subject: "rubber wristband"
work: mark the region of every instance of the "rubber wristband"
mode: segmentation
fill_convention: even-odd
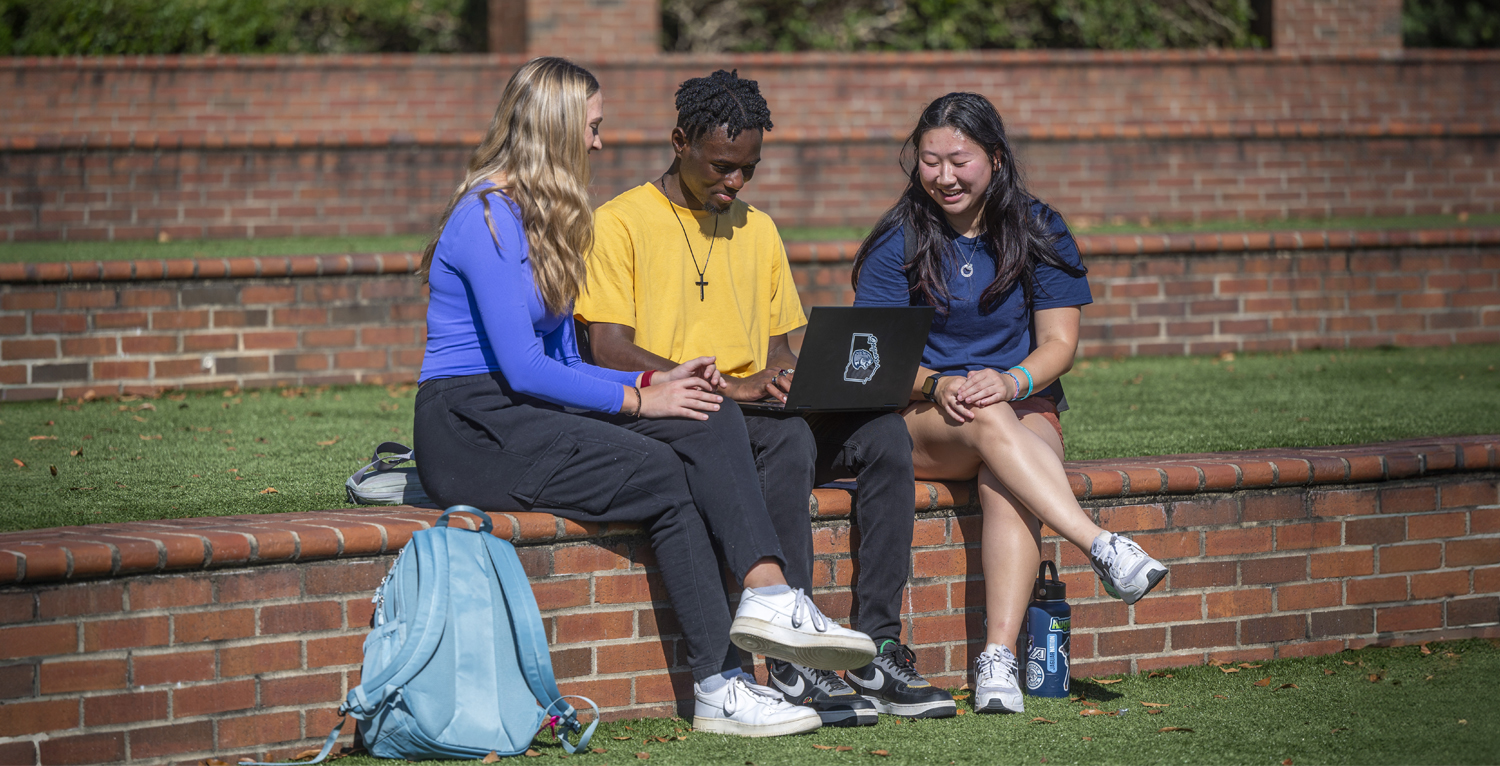
[[[640,387],[649,387],[653,376],[656,370],[648,370],[643,373],[640,380]]]
[[[1011,397],[1008,401],[1016,401],[1020,399],[1021,389],[1018,378],[1012,373],[1006,370],[1003,374],[1011,378],[1015,386],[1015,395]]]
[[[1019,397],[1022,399],[1029,398],[1032,394],[1034,390],[1034,380],[1032,374],[1023,366],[1017,365],[1012,368],[1012,370],[1020,370],[1026,375],[1028,382],[1027,391],[1025,396]]]

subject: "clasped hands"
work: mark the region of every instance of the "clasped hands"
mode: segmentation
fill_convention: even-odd
[[[1015,381],[1008,375],[993,369],[987,368],[968,372],[966,376],[944,376],[939,378],[934,390],[934,398],[938,407],[950,419],[961,424],[975,420],[975,410],[1001,402],[1010,401],[1019,394]]]
[[[706,421],[706,412],[718,411],[724,396],[740,401],[755,401],[771,396],[784,402],[791,387],[794,373],[791,369],[769,368],[742,378],[722,375],[715,366],[715,357],[706,356],[692,359],[666,372],[653,375],[652,385],[642,389],[642,417],[681,417]]]

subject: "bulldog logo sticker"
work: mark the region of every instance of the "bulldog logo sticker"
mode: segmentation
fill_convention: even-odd
[[[878,351],[878,339],[873,334],[861,333],[853,333],[851,339],[851,349],[844,373],[844,381],[866,384],[872,379],[880,366],[880,359]]]

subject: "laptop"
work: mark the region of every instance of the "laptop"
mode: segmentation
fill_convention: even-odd
[[[798,412],[900,409],[909,404],[911,392],[933,317],[933,307],[814,307],[811,313],[791,388],[785,403],[772,397],[752,402],[740,402],[742,409]]]

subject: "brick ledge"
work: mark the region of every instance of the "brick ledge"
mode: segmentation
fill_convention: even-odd
[[[414,273],[421,263],[418,253],[386,253],[250,257],[215,259],[166,259],[29,263],[0,263],[0,284],[38,284],[49,283],[334,276]],[[1188,232],[1172,234],[1102,235],[1078,234],[1075,238],[1082,255],[1095,257],[1178,254],[1205,254],[1363,249],[1483,246],[1500,245],[1500,227],[1460,227],[1441,229],[1309,230],[1234,232]],[[792,242],[787,244],[788,259],[794,263],[852,262],[860,241],[829,241],[825,242]]]
[[[416,530],[430,527],[439,511],[409,507],[342,509],[319,512],[200,518],[56,528],[0,534],[0,586],[162,572],[259,565],[375,555],[400,549]],[[1500,434],[1419,439],[1371,444],[1067,462],[1066,467],[1075,495],[1082,501],[1323,485],[1361,484],[1408,479],[1442,473],[1494,471],[1500,468]],[[637,525],[578,524],[543,513],[490,514],[498,534],[522,546],[638,533]],[[914,500],[918,513],[972,511],[973,482],[916,482]],[[810,499],[810,512],[821,521],[845,518],[851,513],[852,494],[839,488],[819,488]]]

